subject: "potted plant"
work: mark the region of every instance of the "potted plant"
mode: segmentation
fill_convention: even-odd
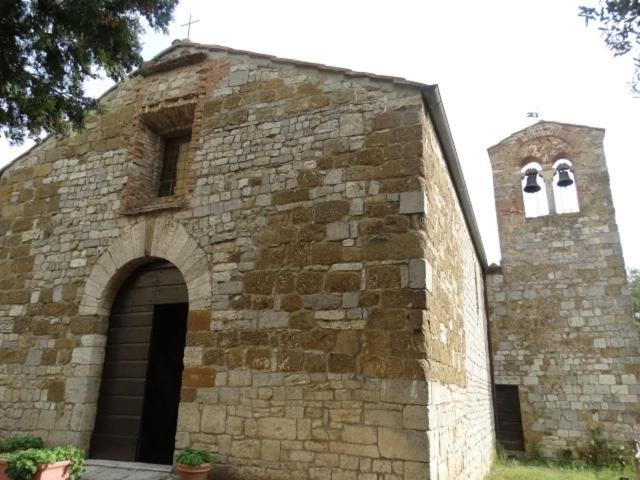
[[[3,455],[5,464],[3,473],[0,480],[76,480],[81,473],[84,460],[84,453],[79,449],[69,446],[60,446],[52,448],[34,448],[16,451]]]
[[[7,462],[4,459],[7,453],[32,448],[43,448],[43,440],[39,437],[31,436],[25,435],[27,436],[10,436],[0,442],[0,480],[9,480],[5,472],[7,466]]]
[[[2,453],[11,452],[19,450],[23,450],[33,448],[43,448],[44,444],[42,438],[34,436],[24,435],[26,436],[12,436],[8,437],[0,442],[0,452]]]
[[[205,480],[209,471],[212,469],[213,455],[206,451],[190,448],[186,448],[177,455],[176,460],[176,469],[178,472],[181,480]]]

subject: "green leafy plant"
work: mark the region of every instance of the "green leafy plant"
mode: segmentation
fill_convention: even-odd
[[[632,305],[633,316],[640,326],[640,269],[629,269],[628,272],[628,282],[632,298],[633,306]]]
[[[28,449],[7,454],[4,459],[7,463],[6,474],[13,480],[30,480],[37,472],[39,466],[45,465],[67,460],[71,461],[69,476],[69,480],[76,480],[83,471],[84,455],[83,451],[71,446],[58,446],[60,447],[38,449],[34,448]]]
[[[177,455],[176,459],[177,463],[188,466],[197,466],[208,463],[212,463],[215,461],[213,455],[208,452],[201,450],[190,448],[186,448]]]
[[[613,52],[614,56],[623,56],[633,51],[635,68],[631,83],[632,93],[640,93],[640,3],[636,0],[600,0],[599,5],[595,6],[581,6],[579,15],[585,19],[586,23],[593,22],[598,23],[606,45]]]
[[[1,441],[0,442],[0,452],[11,452],[22,449],[39,448],[43,448],[44,444],[42,438],[33,436],[11,436]]]
[[[589,440],[583,448],[576,451],[565,449],[557,452],[558,460],[552,460],[543,456],[539,444],[535,443],[530,446],[527,458],[516,458],[497,451],[495,464],[492,472],[486,480],[507,480],[511,479],[526,480],[552,479],[590,480],[596,478],[600,479],[623,480],[634,478],[631,449],[622,444],[617,444],[608,440],[599,428],[591,431]],[[579,457],[577,460],[574,453]]]
[[[42,131],[62,133],[83,126],[86,109],[95,107],[97,101],[85,95],[85,81],[105,74],[116,82],[124,79],[128,73],[143,64],[141,36],[146,25],[157,31],[166,33],[179,0],[139,0],[117,1],[92,0],[72,1],[41,1],[14,0],[0,2],[0,118],[0,132],[14,142],[20,143],[27,136],[38,139]]]
[[[590,431],[590,440],[578,453],[580,458],[590,465],[615,469],[623,469],[632,464],[632,454],[631,449],[622,444],[617,444],[612,442],[607,439],[599,427]]]
[[[529,459],[533,462],[544,463],[545,459],[546,460],[542,454],[539,444],[537,442],[533,444],[532,445],[529,452]]]
[[[509,458],[506,463],[502,464],[497,461],[486,480],[576,480],[627,480],[636,479],[631,467],[623,470],[592,466],[581,460],[573,460],[569,462],[559,462],[546,459],[544,462],[524,459]]]
[[[495,456],[495,460],[497,463],[504,464],[508,461],[508,456],[503,446],[499,443],[496,444]]]

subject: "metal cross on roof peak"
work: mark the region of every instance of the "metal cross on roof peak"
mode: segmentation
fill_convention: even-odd
[[[186,23],[179,26],[183,26],[181,27],[187,26],[187,39],[190,39],[190,29],[192,24],[197,23],[201,20],[197,19],[199,20],[193,20],[192,22],[192,17],[190,13],[189,15],[189,21]]]

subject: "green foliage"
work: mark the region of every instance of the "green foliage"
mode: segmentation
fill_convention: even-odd
[[[176,459],[177,463],[182,464],[188,466],[197,466],[208,463],[212,463],[215,461],[213,455],[208,452],[201,450],[190,448],[186,448],[177,455]]]
[[[59,447],[40,449],[34,448],[10,453],[4,456],[4,460],[7,462],[6,474],[13,480],[29,480],[35,475],[40,465],[50,464],[65,460],[71,460],[69,480],[76,480],[83,471],[84,455],[83,451],[70,446],[59,446]]]
[[[531,462],[543,464],[546,463],[546,460],[542,454],[540,447],[538,443],[534,443],[531,447],[529,451],[529,459]]]
[[[503,446],[499,443],[496,444],[495,458],[495,462],[500,464],[504,464],[508,461],[508,456]]]
[[[0,103],[0,131],[14,143],[20,143],[27,135],[36,138],[43,132],[65,133],[70,128],[82,128],[85,109],[96,107],[95,101],[84,94],[83,81],[98,77],[101,71],[117,82],[142,63],[140,37],[144,30],[140,20],[144,19],[154,30],[166,32],[178,0],[8,0],[0,2]]]
[[[604,467],[621,470],[633,465],[633,455],[631,450],[627,446],[609,441],[604,435],[600,427],[590,431],[590,439],[586,446],[578,451],[579,457],[591,466]]]
[[[631,450],[623,445],[616,444],[607,440],[600,429],[590,431],[590,439],[585,447],[577,452],[579,459],[574,459],[574,452],[568,449],[559,452],[562,459],[558,461],[548,459],[543,457],[537,445],[533,445],[529,452],[529,459],[520,459],[506,456],[498,451],[494,468],[486,480],[618,480],[623,477],[634,478]]]
[[[1,441],[0,442],[0,452],[11,452],[22,449],[38,448],[42,448],[44,446],[42,438],[33,436],[27,436],[11,436]]]
[[[544,465],[533,464],[529,462],[511,460],[505,464],[496,464],[489,475],[487,476],[486,480],[618,480],[622,478],[634,478],[633,472],[629,469],[622,472],[618,470],[613,470],[605,468],[590,467],[583,464],[556,464],[549,462]]]
[[[561,450],[560,454],[561,462],[563,463],[567,463],[571,462],[573,458],[573,454],[572,450],[567,448],[568,449],[565,449]]]
[[[633,315],[636,321],[640,322],[640,269],[630,269],[628,272],[628,282],[632,298],[633,304]]]
[[[579,15],[583,17],[587,24],[591,21],[599,23],[606,45],[616,56],[622,56],[634,51],[635,72],[631,84],[632,91],[640,94],[640,2],[636,0],[600,0],[600,5],[596,7],[581,6]]]

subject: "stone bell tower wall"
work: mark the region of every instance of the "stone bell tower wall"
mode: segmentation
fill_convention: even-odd
[[[603,149],[604,129],[545,122],[541,122],[511,136],[489,150],[493,170],[502,259],[501,268],[494,270],[487,278],[491,323],[491,337],[496,384],[518,385],[526,450],[539,447],[545,455],[558,456],[577,448],[589,438],[589,430],[600,426],[612,438],[629,439],[639,432],[640,410],[638,377],[640,373],[638,330],[631,316],[629,293]],[[574,169],[580,212],[556,215],[551,201],[551,215],[525,218],[520,171],[531,160],[541,164],[548,191],[552,191],[553,165],[560,157],[570,160]]]

